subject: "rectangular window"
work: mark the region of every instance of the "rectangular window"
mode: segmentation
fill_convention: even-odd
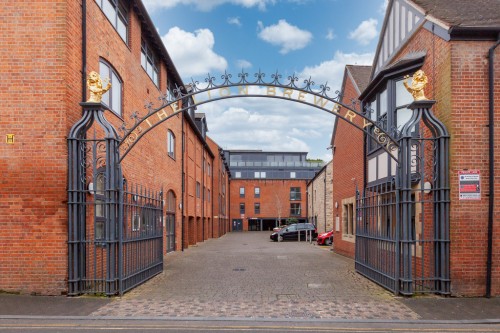
[[[254,172],[254,178],[266,178],[266,172]]]
[[[254,213],[256,214],[260,214],[260,203],[254,203]]]
[[[291,203],[290,206],[290,216],[300,216],[301,214],[301,203]]]
[[[254,198],[260,198],[260,187],[255,187],[254,190]]]
[[[244,203],[240,203],[240,214],[245,214],[245,205]]]
[[[157,57],[156,56],[148,44],[143,39],[141,42],[141,64],[144,69],[155,84],[157,86],[159,86],[159,74]]]
[[[167,135],[168,155],[169,156],[174,159],[175,159],[175,137],[171,131],[169,130]]]
[[[127,40],[128,30],[128,12],[126,2],[122,0],[96,0],[97,4],[102,10],[107,18],[123,40],[124,42],[128,44]]]
[[[300,187],[294,187],[290,188],[290,200],[301,200],[301,191]]]
[[[350,202],[348,203],[343,204],[343,233],[344,235],[353,236],[354,234],[355,226],[354,228],[355,220],[355,214],[354,203]]]
[[[245,196],[245,189],[244,187],[240,187],[239,191],[240,197],[240,198],[244,198]]]
[[[201,184],[198,182],[196,182],[196,197],[199,198],[200,198],[201,194]]]

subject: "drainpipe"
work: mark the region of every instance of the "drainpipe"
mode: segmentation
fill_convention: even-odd
[[[182,145],[181,149],[182,153],[181,164],[181,184],[182,190],[181,188],[182,193],[181,206],[182,204],[181,217],[181,250],[184,251],[184,235],[185,213],[185,179],[184,172],[185,146],[185,142],[184,121],[185,113],[184,111],[181,115],[181,124],[182,142],[181,140]]]
[[[326,186],[326,182],[327,168],[325,168],[324,181],[324,204],[323,202],[324,209],[324,220],[325,234],[327,231],[327,226],[326,209],[326,198],[327,200],[326,192],[327,188]]]
[[[87,45],[86,22],[86,1],[88,0],[82,0],[82,67],[81,71],[82,79],[82,102],[86,102],[86,78],[87,64],[86,60],[87,50]]]
[[[491,298],[492,266],[493,238],[494,198],[494,155],[494,52],[496,48],[500,43],[500,36],[499,34],[497,41],[489,50],[489,126],[489,197],[488,220],[488,236],[487,259],[486,286],[486,298]]]

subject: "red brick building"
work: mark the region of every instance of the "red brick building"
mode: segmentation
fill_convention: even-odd
[[[322,163],[312,163],[307,161],[307,153],[297,152],[276,152],[229,150],[226,154],[231,172],[230,189],[230,218],[232,225],[232,230],[247,231],[272,230],[277,225],[294,222],[306,222],[307,214],[307,183],[322,167]]]
[[[228,165],[225,160],[225,156],[221,147],[220,147],[209,137],[207,137],[207,142],[212,152],[214,152],[215,156],[213,160],[212,193],[211,197],[212,199],[213,223],[210,232],[210,238],[219,237],[230,231],[229,214],[229,182],[230,174]]]
[[[68,293],[68,203],[68,169],[68,132],[82,116],[82,107],[78,104],[89,99],[86,81],[89,72],[95,71],[110,79],[111,89],[103,96],[104,116],[120,135],[122,123],[129,128],[150,110],[159,106],[158,96],[173,96],[175,87],[183,87],[183,83],[141,1],[131,0],[113,1],[114,5],[104,11],[101,7],[110,4],[102,0],[70,1],[53,0],[42,2],[3,1],[0,5],[4,17],[0,23],[2,71],[9,79],[1,83],[0,99],[6,109],[0,120],[0,133],[5,138],[0,146],[1,199],[0,204],[0,291],[55,295]],[[213,174],[226,169],[220,161],[214,169],[214,158],[219,155],[211,150],[197,125],[198,120],[192,112],[177,115],[160,124],[135,144],[121,162],[121,171],[128,188],[139,189],[139,193],[160,193],[163,197],[163,252],[178,250],[222,233],[212,233]],[[135,215],[124,225],[142,233],[145,215]],[[171,114],[182,105],[178,102],[156,113],[159,119]],[[85,190],[89,199],[94,196],[97,203],[98,183],[95,179]],[[95,251],[106,252],[104,244],[91,240]],[[90,235],[102,233],[103,229],[96,220]],[[146,100],[153,102],[148,108],[143,107]],[[100,217],[96,207],[92,214]],[[207,127],[203,118],[200,123]]]
[[[332,166],[333,171],[332,180],[333,188],[334,248],[336,252],[354,258],[355,244],[355,220],[356,202],[355,198],[356,188],[360,189],[364,183],[363,163],[364,159],[364,133],[342,120],[338,119],[335,123],[331,142],[333,155]],[[368,84],[371,71],[371,66],[362,66],[348,65],[345,69],[341,89],[342,103],[349,104],[351,100],[356,100]],[[363,125],[362,119],[358,117],[353,120],[359,126]]]
[[[372,121],[396,136],[404,130],[415,130],[412,136],[415,143],[420,136],[432,134],[421,130],[434,124],[419,122],[415,128],[404,128],[404,124],[411,120],[412,111],[408,108],[412,100],[403,84],[406,74],[410,76],[421,68],[426,74],[428,81],[425,91],[426,98],[436,101],[432,108],[434,114],[449,132],[449,158],[440,154],[432,161],[432,150],[427,148],[426,143],[412,152],[413,156],[421,155],[422,159],[412,161],[411,196],[406,199],[415,202],[413,211],[408,211],[412,217],[409,231],[413,259],[417,259],[423,264],[415,266],[412,273],[425,281],[424,270],[432,271],[432,265],[443,265],[431,259],[432,247],[426,243],[433,223],[426,222],[442,213],[433,212],[429,202],[441,191],[448,191],[448,186],[435,187],[435,183],[424,175],[432,171],[433,166],[445,165],[449,176],[449,199],[443,198],[441,202],[449,202],[449,223],[443,230],[443,237],[449,237],[449,249],[442,253],[441,259],[448,260],[449,278],[435,280],[434,285],[449,284],[445,294],[473,296],[500,295],[500,238],[494,226],[498,216],[498,187],[494,186],[498,177],[495,172],[500,167],[495,151],[499,141],[493,130],[497,126],[500,85],[498,78],[499,59],[500,3],[496,1],[390,0],[376,52],[369,84],[359,96]],[[396,174],[396,162],[369,138],[365,137],[365,153],[356,159],[365,161],[363,168],[355,168],[356,179],[364,169],[364,184],[358,183],[362,193],[371,193],[372,197],[385,186],[388,193],[394,188],[386,181]],[[388,237],[395,234],[394,225],[390,224],[391,209],[371,216],[379,220],[377,234]],[[337,129],[334,141],[337,151],[333,162],[342,164],[339,149],[343,133]],[[473,178],[475,183],[473,194],[466,191],[464,174]],[[352,248],[341,242],[335,246],[343,254],[352,255]],[[378,204],[390,206],[392,198],[388,194],[384,197],[379,195]],[[339,172],[333,186],[343,188],[338,183],[343,171],[334,167],[334,173]],[[380,261],[388,257],[381,255]],[[416,286],[420,281],[414,280]]]

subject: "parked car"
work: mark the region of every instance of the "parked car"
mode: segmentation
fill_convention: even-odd
[[[300,235],[300,240],[306,240],[306,234],[309,235],[309,230],[314,240],[318,236],[316,228],[313,224],[309,223],[297,223],[286,226],[278,232],[274,232],[270,235],[270,239],[274,241],[279,241],[290,240],[295,241],[299,240],[299,233]]]
[[[320,245],[331,245],[333,242],[333,230],[329,231],[328,232],[319,234],[317,238],[317,244]]]

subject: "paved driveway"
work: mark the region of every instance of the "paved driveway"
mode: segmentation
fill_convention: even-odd
[[[303,242],[273,242],[269,240],[269,232],[245,232],[241,233],[230,233],[218,239],[212,239],[183,251],[166,255],[164,272],[130,292],[93,312],[92,316],[138,316],[254,318],[282,318],[367,319],[380,319],[403,320],[420,319],[419,315],[401,302],[386,290],[355,273],[353,261],[333,253],[327,248]]]

